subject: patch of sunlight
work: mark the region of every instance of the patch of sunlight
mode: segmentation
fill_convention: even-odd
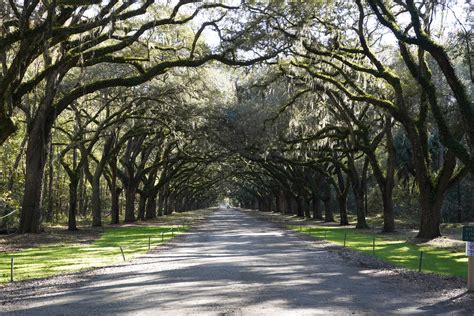
[[[127,260],[148,252],[148,243],[150,237],[151,247],[155,247],[165,241],[186,231],[188,227],[164,226],[142,226],[134,227],[107,228],[98,239],[89,244],[64,243],[25,249],[20,251],[0,253],[0,284],[10,281],[10,268],[11,258],[14,257],[14,280],[21,280],[46,277],[58,274],[71,272],[123,262],[120,249],[121,245]]]
[[[344,239],[346,247],[369,254],[373,255],[373,242],[375,236],[375,256],[379,259],[392,263],[399,266],[411,269],[418,270],[420,261],[420,252],[423,252],[422,265],[422,271],[431,272],[441,274],[452,275],[467,278],[467,258],[463,252],[444,248],[435,248],[425,244],[419,245],[408,243],[400,236],[373,234],[367,231],[358,231],[353,228],[343,227],[313,226],[309,227],[293,226],[289,226],[288,228],[311,236],[315,238],[323,239],[339,245],[344,245]]]

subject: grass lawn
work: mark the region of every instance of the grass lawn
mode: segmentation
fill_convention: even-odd
[[[452,275],[467,278],[467,258],[464,252],[454,250],[428,247],[415,245],[395,237],[375,234],[375,255],[376,257],[399,266],[411,269],[418,270],[419,265],[420,251],[423,251],[422,271],[448,275]],[[360,232],[350,228],[346,229],[339,227],[304,227],[292,226],[289,228],[318,238],[327,240],[339,245],[344,245],[344,237],[346,233],[346,246],[351,248],[368,254],[373,255],[373,234],[365,232]]]
[[[151,248],[162,243],[162,232],[164,241],[171,239],[173,235],[181,234],[187,227],[155,226],[144,226],[140,227],[128,227],[106,228],[99,238],[88,244],[66,243],[59,243],[11,252],[0,252],[0,283],[8,282],[10,278],[10,266],[11,258],[14,258],[14,281],[45,277],[89,268],[121,263],[123,259],[119,246],[122,247],[127,261],[137,255],[147,253],[149,238],[151,236]]]

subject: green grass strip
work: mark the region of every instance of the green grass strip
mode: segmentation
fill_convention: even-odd
[[[123,248],[126,260],[147,252],[150,237],[152,248],[162,243],[162,232],[164,242],[179,234],[183,233],[187,228],[182,226],[178,227],[164,226],[159,227],[153,226],[145,227],[132,227],[106,228],[99,238],[90,244],[60,244],[48,245],[43,247],[24,249],[20,251],[0,253],[0,284],[10,281],[10,269],[11,257],[14,258],[14,281],[44,277],[91,268],[121,263],[123,259],[119,246]]]
[[[449,275],[467,278],[467,258],[463,252],[458,251],[454,252],[447,249],[413,245],[403,240],[377,234],[375,234],[375,257],[394,264],[398,266],[418,271],[420,252],[423,251],[422,272],[431,272],[444,275]],[[357,231],[354,229],[346,229],[339,227],[307,227],[291,226],[290,229],[304,233],[318,238],[327,240],[342,246],[344,243],[344,237],[346,234],[346,247],[371,255],[373,255],[373,234]]]

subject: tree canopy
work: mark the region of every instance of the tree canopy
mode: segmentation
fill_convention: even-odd
[[[437,2],[425,0],[383,1],[372,0],[288,2],[282,1],[108,1],[7,1],[0,6],[0,174],[0,215],[5,223],[17,225],[19,233],[40,232],[43,223],[67,219],[69,230],[77,230],[77,218],[89,219],[92,226],[102,226],[105,218],[112,223],[152,219],[175,212],[205,207],[225,201],[260,210],[282,212],[318,220],[335,221],[347,226],[353,213],[357,228],[368,228],[366,217],[370,212],[382,214],[384,232],[394,232],[396,218],[408,216],[419,221],[419,238],[437,238],[441,222],[474,219],[471,192],[474,182],[474,107],[472,101],[473,74],[468,1],[456,0]]]

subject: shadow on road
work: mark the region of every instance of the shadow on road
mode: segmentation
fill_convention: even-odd
[[[30,288],[26,282],[25,287],[11,294],[15,303],[5,305],[9,310],[24,314],[112,314],[131,313],[150,314],[164,312],[179,314],[214,313],[272,314],[385,313],[419,313],[432,314],[439,313],[472,314],[464,305],[455,304],[461,297],[449,300],[442,297],[436,289],[429,289],[400,279],[393,275],[375,276],[369,271],[348,264],[336,254],[311,245],[298,239],[294,233],[278,229],[245,213],[232,209],[223,209],[210,216],[209,220],[191,233],[184,242],[171,249],[146,255],[125,266],[101,269],[97,275],[83,275],[80,284],[57,285],[51,284]]]

